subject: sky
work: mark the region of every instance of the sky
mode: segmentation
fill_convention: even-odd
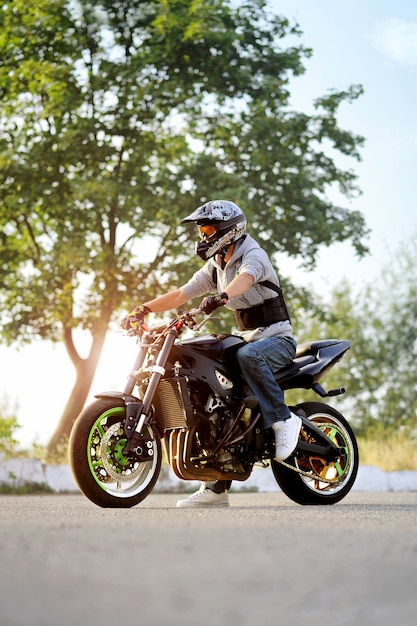
[[[346,206],[362,212],[371,231],[368,243],[370,255],[359,263],[350,244],[339,244],[323,251],[315,272],[309,276],[297,271],[296,264],[291,264],[292,276],[298,277],[300,282],[322,288],[324,297],[329,285],[337,284],[338,276],[347,278],[358,288],[381,274],[382,269],[413,234],[417,236],[417,214],[414,190],[415,168],[417,160],[417,3],[411,0],[271,0],[270,5],[277,12],[296,20],[303,30],[302,43],[313,49],[313,57],[306,62],[307,73],[293,82],[292,94],[294,108],[311,111],[311,101],[332,89],[345,89],[352,84],[362,84],[365,94],[351,104],[342,104],[338,118],[340,126],[365,137],[366,143],[361,152],[362,161],[358,164],[352,159],[349,165],[358,175],[362,195]]]
[[[382,276],[383,270],[417,232],[416,186],[417,140],[417,1],[410,0],[268,0],[273,11],[299,23],[304,34],[293,42],[313,48],[313,58],[305,61],[306,74],[291,81],[292,108],[311,113],[313,100],[332,90],[344,89],[353,84],[363,84],[365,94],[349,105],[343,103],[338,116],[339,126],[367,138],[360,163],[353,160],[349,164],[358,175],[362,195],[346,206],[363,213],[371,233],[367,242],[371,253],[364,259],[358,261],[350,244],[337,244],[321,252],[315,271],[307,273],[296,261],[282,259],[282,270],[297,284],[309,285],[326,300],[332,287],[345,278],[357,289]],[[46,444],[56,427],[75,380],[74,369],[62,345],[53,346],[40,341],[21,349],[0,346],[0,402],[5,401],[15,411],[21,428],[15,433],[22,447],[30,447],[31,443]],[[94,392],[122,388],[136,353],[135,342],[114,328],[109,332],[88,400],[92,401]]]

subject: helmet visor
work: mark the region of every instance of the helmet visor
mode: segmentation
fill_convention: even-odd
[[[202,225],[198,225],[198,228],[200,239],[208,240],[216,234],[217,230],[215,226],[211,224],[204,224]]]

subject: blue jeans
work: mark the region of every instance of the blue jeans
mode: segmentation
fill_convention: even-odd
[[[237,359],[246,382],[254,395],[258,398],[260,410],[263,418],[264,429],[271,427],[274,422],[287,419],[291,414],[284,402],[284,395],[280,387],[275,380],[274,374],[280,369],[291,363],[296,353],[296,342],[294,338],[283,336],[274,336],[265,338],[246,344],[237,351]],[[206,487],[217,493],[221,493],[231,488],[232,481],[219,481],[205,482]]]
[[[260,410],[263,418],[264,428],[270,428],[274,422],[286,419],[290,416],[290,412],[284,401],[284,395],[280,387],[275,380],[274,374],[280,369],[290,364],[295,355],[297,345],[294,338],[286,336],[274,336],[265,338],[246,344],[237,351],[237,358],[244,377],[253,394],[258,398]]]

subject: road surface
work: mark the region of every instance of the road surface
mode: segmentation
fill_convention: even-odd
[[[80,495],[0,496],[1,563],[0,626],[117,626],[133,624],[139,626],[226,626],[294,625],[416,626],[417,622],[417,493],[352,493],[335,506],[302,507],[290,501],[281,493],[231,493],[231,507],[226,509],[192,510],[176,509],[177,494],[153,495],[133,509],[100,509]]]

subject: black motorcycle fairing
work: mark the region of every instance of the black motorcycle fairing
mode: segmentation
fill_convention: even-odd
[[[172,348],[167,366],[167,373],[175,371],[176,363],[180,365],[182,375],[192,380],[196,380],[205,383],[222,397],[227,405],[233,405],[235,395],[239,392],[242,382],[241,373],[236,360],[236,352],[245,342],[239,337],[231,335],[211,335],[176,343]]]
[[[241,337],[230,334],[210,334],[186,339],[176,344],[176,347],[183,346],[187,348],[191,347],[198,353],[216,360],[219,361],[225,361],[232,356],[234,356],[237,351],[245,342]]]

